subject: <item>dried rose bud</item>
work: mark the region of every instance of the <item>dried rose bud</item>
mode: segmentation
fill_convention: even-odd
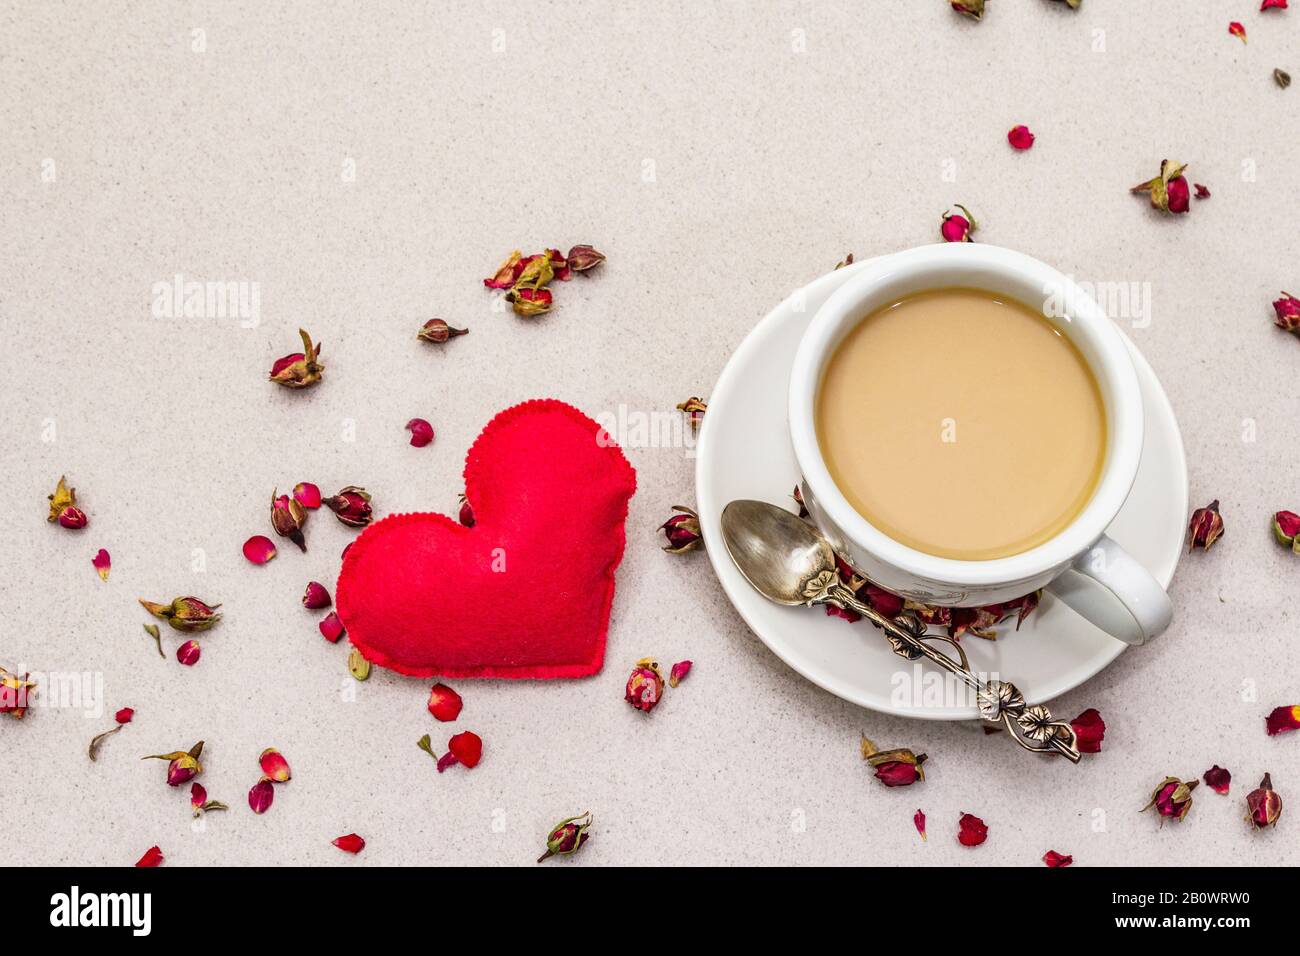
[[[523,317],[532,317],[549,311],[553,304],[553,294],[546,288],[517,288],[508,293],[506,297],[512,304],[513,312]]]
[[[1219,511],[1219,502],[1217,498],[1206,507],[1197,509],[1192,515],[1189,525],[1189,533],[1190,539],[1189,552],[1198,547],[1208,551],[1214,542],[1224,533],[1224,523]]]
[[[79,530],[87,526],[88,519],[84,512],[77,508],[69,506],[60,513],[58,519],[59,526],[72,530]]]
[[[199,661],[201,654],[201,646],[197,640],[191,639],[181,644],[178,648],[176,653],[176,657],[179,663],[186,666],[193,666]]]
[[[606,260],[606,256],[587,244],[579,244],[571,247],[566,258],[567,267],[575,272],[584,272],[601,264]]]
[[[322,502],[319,486],[309,482],[299,482],[293,489],[293,498],[307,510],[314,510],[320,507]]]
[[[1073,864],[1073,856],[1061,854],[1053,850],[1049,850],[1044,855],[1042,859],[1046,866],[1050,868],[1063,868]]]
[[[221,604],[210,605],[192,596],[176,597],[170,604],[164,605],[139,599],[140,604],[155,617],[166,620],[173,629],[184,632],[197,632],[205,630],[216,624],[223,617],[217,610]]]
[[[1249,793],[1246,798],[1248,814],[1246,818],[1256,830],[1275,825],[1282,811],[1282,801],[1280,796],[1272,787],[1270,774],[1266,773],[1257,789]]]
[[[1291,77],[1288,72],[1280,68],[1275,68],[1273,72],[1273,77],[1278,87],[1285,89],[1289,87],[1291,83]]]
[[[305,540],[302,530],[307,518],[306,510],[297,500],[287,495],[279,496],[274,491],[271,501],[271,523],[275,531],[279,536],[288,538],[299,547],[301,551],[306,552]]]
[[[672,664],[668,680],[669,686],[675,688],[688,676],[692,669],[693,663],[689,659]]]
[[[76,490],[67,486],[65,476],[61,475],[53,493],[47,496],[49,507],[47,521],[71,530],[78,530],[87,526],[88,520],[85,514],[76,505]]]
[[[305,352],[290,354],[282,357],[274,363],[269,376],[270,381],[288,388],[297,389],[312,386],[321,380],[324,367],[319,361],[321,344],[313,345],[311,338],[305,330],[299,329]]]
[[[987,838],[988,828],[982,819],[968,813],[962,813],[959,822],[958,840],[963,846],[974,847],[983,844]]]
[[[152,868],[157,867],[162,864],[165,858],[159,846],[155,845],[148,849],[145,854],[133,865],[138,868]]]
[[[257,781],[248,793],[248,803],[251,810],[256,814],[263,814],[269,809],[273,802],[274,796],[274,790],[272,782],[264,777]]]
[[[1281,733],[1294,731],[1300,728],[1300,705],[1278,706],[1266,717],[1266,731],[1270,737]]]
[[[115,714],[115,719],[118,724],[130,723],[133,718],[134,712],[133,708],[128,707],[118,710]]]
[[[259,763],[264,776],[275,782],[285,782],[291,779],[291,773],[287,761],[279,751],[274,748],[266,748],[259,757]]]
[[[23,719],[37,684],[27,679],[28,675],[20,678],[0,666],[0,714],[6,714],[15,719]]]
[[[302,599],[302,603],[305,608],[314,610],[330,607],[331,603],[331,597],[325,586],[315,581],[310,581],[306,587]]]
[[[371,495],[363,488],[356,486],[346,486],[335,495],[323,501],[324,505],[330,508],[341,522],[351,527],[363,527],[369,525],[372,520]]]
[[[693,510],[682,506],[674,505],[672,510],[676,513],[657,529],[663,532],[668,542],[662,549],[671,554],[681,554],[698,548],[703,542],[698,516]]]
[[[707,410],[707,403],[698,397],[692,396],[683,402],[677,404],[676,408],[684,413],[693,430],[697,429],[702,421]]]
[[[463,706],[463,699],[455,690],[444,684],[439,683],[432,686],[427,705],[428,711],[438,720],[442,722],[454,721],[459,715]]]
[[[1188,183],[1183,174],[1187,164],[1178,164],[1166,159],[1162,161],[1160,175],[1146,182],[1133,187],[1131,193],[1147,193],[1152,206],[1160,211],[1170,213],[1187,213],[1190,207],[1190,191]]]
[[[1101,751],[1106,728],[1105,723],[1098,711],[1093,708],[1088,708],[1069,723],[1075,732],[1077,747],[1081,753],[1097,753]]]
[[[407,422],[405,427],[411,434],[409,442],[411,446],[421,448],[431,444],[435,436],[433,427],[428,421],[421,418],[413,418]]]
[[[474,527],[475,523],[475,518],[473,510],[466,496],[463,494],[459,496],[460,504],[460,508],[458,514],[458,519],[461,525],[468,528]]]
[[[523,291],[539,292],[551,282],[555,275],[556,260],[548,253],[529,255],[520,261],[521,267],[510,294],[517,294]],[[564,257],[560,257],[561,263]]]
[[[264,565],[277,556],[277,550],[273,542],[267,537],[263,535],[256,535],[249,538],[242,547],[242,553],[249,562],[258,565]]]
[[[625,690],[625,700],[638,710],[647,713],[653,710],[661,699],[664,682],[658,664],[651,658],[643,658],[637,662],[627,680]]]
[[[426,321],[416,335],[421,340],[437,344],[446,343],[450,338],[468,334],[468,330],[453,327],[439,317]]]
[[[941,235],[945,242],[973,242],[971,235],[979,228],[976,220],[966,207],[956,203],[957,208],[961,210],[964,215],[955,214],[950,211],[945,212],[941,224]]]
[[[520,250],[514,250],[501,265],[492,277],[483,280],[484,286],[494,289],[509,289],[514,285],[522,269],[521,260],[521,254]]]
[[[1228,24],[1228,31],[1230,35],[1237,37],[1242,40],[1243,44],[1247,42],[1247,36],[1244,26],[1239,22],[1233,21]]]
[[[1149,803],[1144,807],[1143,811],[1155,807],[1163,826],[1164,818],[1171,818],[1180,822],[1192,808],[1192,792],[1200,782],[1196,780],[1182,781],[1175,777],[1166,777],[1153,792]]]
[[[319,621],[319,630],[326,640],[332,643],[337,643],[344,634],[344,625],[336,612],[332,611]]]
[[[1216,764],[1203,775],[1203,781],[1218,794],[1225,795],[1229,793],[1231,778],[1230,772]]]
[[[1278,511],[1273,517],[1273,529],[1275,536],[1280,543],[1291,548],[1295,552],[1300,553],[1300,515],[1287,511]]]
[[[918,808],[913,817],[913,822],[916,829],[923,841],[927,841],[926,828],[926,816],[922,810]]]
[[[1300,300],[1284,291],[1279,299],[1272,302],[1275,310],[1275,326],[1286,331],[1300,334]]]
[[[194,817],[199,817],[209,811],[219,810],[223,811],[228,809],[227,805],[219,801],[208,800],[205,788],[200,784],[196,782],[191,785],[191,805]]]
[[[468,768],[474,768],[481,760],[483,745],[481,738],[469,730],[450,737],[448,744],[449,751],[459,763]]]
[[[169,786],[175,787],[188,782],[202,772],[202,766],[199,759],[204,745],[204,741],[200,741],[187,752],[175,752],[157,755],[149,755],[140,759],[159,759],[169,761],[167,776],[167,782]]]
[[[844,259],[838,262],[834,268],[836,272],[840,269],[853,264],[854,262],[854,254],[851,252],[846,255]]]
[[[959,13],[970,17],[977,20],[981,19],[984,13],[985,7],[985,0],[950,0],[950,4],[953,10]]]
[[[107,582],[108,580],[111,568],[111,557],[108,551],[101,548],[92,559],[92,565],[96,570],[102,581]]]
[[[1195,198],[1199,200],[1203,200],[1211,198],[1211,193],[1207,186],[1199,183],[1193,183],[1194,193]]]
[[[863,735],[861,739],[861,752],[863,759],[868,761],[875,771],[875,777],[888,787],[907,786],[925,779],[922,765],[927,758],[926,754],[915,755],[910,749],[902,748],[884,751],[879,751],[870,739]]]
[[[566,856],[574,854],[586,843],[590,836],[587,831],[593,823],[593,816],[589,811],[574,817],[567,818],[555,826],[546,837],[546,852],[536,861],[540,863],[553,856]]]
[[[1017,150],[1022,151],[1027,150],[1033,146],[1036,138],[1026,125],[1017,125],[1008,132],[1008,142]]]
[[[332,841],[332,845],[348,853],[356,854],[362,851],[366,844],[364,839],[355,833],[351,833],[337,838]]]

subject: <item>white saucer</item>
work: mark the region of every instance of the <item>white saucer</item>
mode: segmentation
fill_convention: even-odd
[[[787,430],[787,383],[797,344],[820,305],[865,262],[827,274],[790,296],[759,323],[731,357],[712,392],[696,450],[696,501],[709,558],[726,594],[751,629],[781,659],[800,674],[835,695],[876,711],[923,719],[962,720],[978,717],[972,701],[918,699],[914,690],[899,694],[900,673],[912,674],[911,666],[893,654],[880,632],[865,622],[852,625],[819,609],[782,607],[761,598],[739,574],[721,542],[720,517],[723,507],[734,498],[756,498],[795,507],[790,495],[799,477]],[[1142,388],[1146,414],[1141,468],[1128,500],[1107,532],[1168,587],[1184,545],[1188,502],[1187,472],[1182,441],[1171,406],[1149,364],[1129,341]],[[974,670],[1013,681],[1029,701],[1043,702],[1080,685],[1112,662],[1127,646],[1093,626],[1047,594],[1040,607],[1019,630],[1004,624],[995,643],[970,636],[962,640]]]

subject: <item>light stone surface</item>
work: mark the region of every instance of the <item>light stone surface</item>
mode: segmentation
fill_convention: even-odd
[[[1263,717],[1276,704],[1300,702],[1295,614],[1300,562],[1270,539],[1270,512],[1298,509],[1300,343],[1271,327],[1270,298],[1297,285],[1296,171],[1300,166],[1299,90],[1274,86],[1274,66],[1300,73],[1300,11],[1260,16],[1252,4],[1087,0],[1079,13],[1047,0],[992,0],[982,24],[955,16],[941,0],[691,3],[13,3],[0,3],[0,372],[5,412],[0,418],[0,665],[103,677],[103,715],[42,706],[22,722],[0,719],[5,784],[0,815],[9,864],[129,864],[157,843],[171,864],[532,864],[551,822],[591,808],[595,838],[574,864],[1026,864],[1053,847],[1085,864],[1275,864],[1300,862],[1291,819],[1258,836],[1243,823],[1243,796],[1267,769],[1288,802],[1300,791],[1300,736],[1266,738]],[[311,517],[306,556],[287,545],[268,567],[248,566],[239,546],[267,528],[267,497],[302,480],[372,488],[380,512],[454,509],[465,449],[495,410],[550,394],[589,411],[658,411],[709,389],[732,350],[771,306],[853,250],[860,258],[935,240],[940,213],[957,201],[978,215],[982,239],[1033,253],[1083,280],[1150,283],[1151,323],[1126,328],[1160,375],[1183,426],[1194,503],[1221,497],[1228,532],[1210,553],[1185,558],[1173,583],[1174,628],[1052,706],[1067,717],[1095,705],[1109,723],[1104,752],[1080,766],[1037,762],[963,727],[883,718],[830,696],[788,670],[739,622],[701,556],[666,557],[654,532],[672,504],[692,500],[693,463],[682,449],[629,448],[639,478],[602,674],[555,684],[455,681],[467,703],[456,725],[438,726],[424,710],[429,683],[379,672],[357,686],[298,599],[309,578],[332,584],[349,531],[324,512]],[[498,311],[480,281],[510,249],[591,242],[610,256],[599,273],[556,287],[556,311],[532,323]],[[259,283],[261,323],[151,317],[151,287],[175,276]],[[156,656],[136,601],[191,593],[225,606],[193,669]],[[1162,827],[1138,810],[1164,774],[1198,777],[1216,762],[1235,774],[1230,798],[1201,789],[1186,823]],[[163,765],[138,759],[203,738],[207,792],[233,808],[192,825],[186,793],[163,785]],[[1214,194],[1174,221],[1127,193],[1170,156]],[[649,718],[621,701],[629,665],[645,654],[697,665]],[[930,754],[925,784],[889,791],[872,780],[858,753],[858,733]],[[299,324],[323,341],[326,379],[316,390],[292,394],[264,380],[273,358],[296,349]],[[469,727],[485,738],[484,762],[438,775],[414,741]],[[263,747],[282,749],[295,774],[261,818],[245,804]],[[44,522],[45,499],[61,472],[78,488],[91,526],[75,534]],[[415,342],[415,329],[433,314],[473,330],[440,350]],[[122,705],[137,716],[90,764],[85,746]],[[954,840],[961,810],[988,821],[989,842],[971,851]],[[402,426],[416,414],[434,422],[436,443],[414,450]],[[1040,137],[1030,153],[1013,153],[1004,134],[1023,121]],[[329,845],[352,830],[369,843],[355,860]],[[114,556],[107,585],[89,564],[100,546]],[[930,817],[928,843],[911,829],[917,806]],[[1231,18],[1245,21],[1249,46],[1226,34]]]

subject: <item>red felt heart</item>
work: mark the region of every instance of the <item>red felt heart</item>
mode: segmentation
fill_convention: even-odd
[[[616,569],[624,552],[627,505],[635,490],[635,471],[601,426],[569,405],[553,400],[533,400],[502,411],[486,426],[469,451],[464,472],[466,494],[475,514],[471,529],[440,513],[394,514],[372,525],[346,550],[334,600],[352,643],[372,662],[411,676],[530,678],[581,677],[597,672],[602,665]]]

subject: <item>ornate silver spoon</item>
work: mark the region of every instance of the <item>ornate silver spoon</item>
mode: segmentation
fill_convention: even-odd
[[[776,505],[756,500],[734,500],[725,507],[721,519],[724,542],[730,556],[746,580],[763,596],[781,605],[831,605],[856,612],[881,627],[896,654],[913,662],[923,657],[954,675],[976,691],[978,710],[985,723],[1005,728],[1026,751],[1061,755],[1076,763],[1081,759],[1075,733],[1069,723],[1055,719],[1044,705],[1028,705],[1013,683],[998,680],[982,681],[971,669],[962,646],[944,635],[927,635],[924,624],[909,614],[890,620],[860,600],[839,580],[832,546],[814,526]],[[934,647],[934,642],[950,646],[956,657]]]

